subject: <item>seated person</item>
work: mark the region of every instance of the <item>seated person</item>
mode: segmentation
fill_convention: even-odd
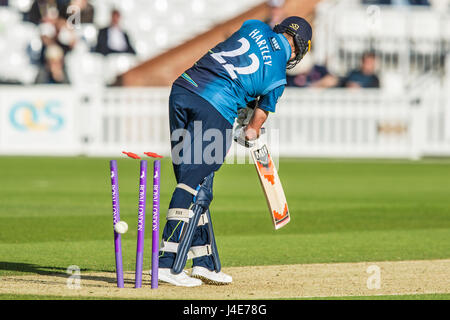
[[[47,47],[45,51],[45,63],[40,69],[36,78],[35,83],[38,84],[69,84],[70,82],[66,73],[64,65],[64,51],[59,45],[54,44]]]
[[[56,19],[60,17],[64,18],[65,10],[64,4],[60,1],[56,0],[34,0],[32,5],[29,11],[25,15],[25,21],[28,21],[38,25],[41,23],[47,23],[45,22],[53,23]]]
[[[313,59],[311,54],[304,57],[301,63],[295,68],[287,73],[286,79],[288,87],[304,87],[327,88],[336,86],[338,79],[334,76],[330,74],[326,66],[319,65],[314,63]]]
[[[96,49],[95,51],[105,55],[112,53],[128,53],[135,54],[135,51],[131,45],[127,33],[121,29],[120,24],[120,18],[121,16],[119,10],[113,10],[111,14],[111,22],[109,27],[104,28],[99,31]]]
[[[379,88],[380,84],[379,79],[375,72],[376,66],[376,57],[374,53],[371,52],[363,54],[360,69],[354,70],[350,72],[347,76],[340,80],[339,87],[354,88]]]

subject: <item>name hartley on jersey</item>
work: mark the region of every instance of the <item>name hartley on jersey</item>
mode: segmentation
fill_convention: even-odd
[[[272,66],[272,56],[269,54],[270,52],[266,39],[261,39],[263,36],[260,31],[261,30],[255,29],[248,35],[256,42],[256,43],[260,50],[264,61],[264,64]]]

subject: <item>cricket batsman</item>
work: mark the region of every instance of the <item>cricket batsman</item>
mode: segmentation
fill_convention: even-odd
[[[260,135],[262,126],[268,117],[269,112],[275,112],[276,104],[286,85],[286,70],[295,67],[311,48],[312,28],[304,18],[293,16],[287,18],[273,28],[258,20],[247,20],[238,31],[209,51],[189,69],[184,72],[173,84],[169,99],[169,115],[173,166],[177,184],[172,196],[163,233],[160,252],[158,279],[173,285],[191,287],[205,283],[218,285],[232,283],[232,277],[222,272],[219,256],[215,240],[209,207],[213,198],[213,184],[214,172],[220,168],[231,145],[232,139],[247,147],[251,147]],[[187,259],[193,259],[192,272],[189,276],[184,270]],[[233,133],[233,126],[237,117],[237,127]],[[257,100],[256,107],[250,109],[247,105],[254,105]]]

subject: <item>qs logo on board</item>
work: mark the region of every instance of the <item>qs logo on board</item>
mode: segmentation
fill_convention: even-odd
[[[33,102],[29,101],[19,101],[12,106],[9,113],[9,119],[12,126],[19,131],[57,131],[64,127],[64,118],[60,113],[61,105],[60,101],[52,100],[47,101],[37,101]]]

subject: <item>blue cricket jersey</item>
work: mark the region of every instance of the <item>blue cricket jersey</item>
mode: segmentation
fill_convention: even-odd
[[[278,98],[282,95],[286,82],[286,65],[291,55],[291,48],[288,41],[284,35],[275,33],[267,24],[258,20],[247,20],[241,28],[229,38],[212,49],[176,80],[174,84],[181,86],[202,97],[212,105],[232,124],[237,116],[237,110],[256,98],[260,97],[258,108],[274,113]]]

